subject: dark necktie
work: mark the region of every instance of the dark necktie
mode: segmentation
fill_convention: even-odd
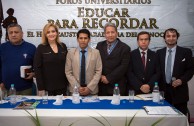
[[[169,52],[168,55],[167,62],[166,66],[167,64],[166,69],[166,82],[169,84],[171,81],[171,71],[172,57],[172,53],[171,55],[172,51],[170,48],[168,51]]]
[[[140,58],[142,58],[142,62],[145,70],[146,67],[145,62],[145,52],[140,52],[142,53],[142,57]]]
[[[80,52],[82,53],[81,64],[81,76],[80,81],[81,83],[80,82],[81,87],[86,87],[85,80],[85,52],[87,51],[83,50]]]

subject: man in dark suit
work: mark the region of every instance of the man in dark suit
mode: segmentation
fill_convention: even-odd
[[[128,68],[129,62],[130,48],[129,46],[122,42],[117,38],[118,34],[117,27],[112,23],[107,23],[104,27],[104,33],[106,40],[98,43],[96,48],[100,51],[103,66],[102,70],[102,74],[101,79],[99,83],[99,95],[102,96],[109,96],[113,95],[113,92],[114,84],[117,83],[119,84],[120,92],[121,95],[126,95],[126,85],[127,87],[126,78],[126,73]]]
[[[187,103],[189,99],[188,87],[188,83],[187,82],[193,77],[194,69],[194,65],[192,59],[192,51],[189,49],[181,47],[177,45],[177,41],[179,37],[179,34],[176,29],[170,28],[171,29],[167,29],[164,33],[164,39],[167,46],[167,47],[164,48],[157,51],[158,57],[159,55],[159,59],[162,75],[162,81],[161,86],[162,88],[165,92],[165,99],[181,112],[186,115],[187,113]]]
[[[138,34],[137,39],[138,48],[132,51],[130,55],[130,60],[128,74],[128,79],[129,87],[135,90],[135,94],[150,93],[152,90],[155,82],[158,82],[158,80],[160,76],[159,67],[157,63],[157,60],[156,53],[147,48],[149,47],[150,42],[150,38],[151,40],[149,33],[145,31],[143,31]]]

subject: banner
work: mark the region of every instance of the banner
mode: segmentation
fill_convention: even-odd
[[[9,8],[14,8],[14,14],[13,16],[17,18],[18,23],[23,27],[24,35],[24,39],[36,45],[36,46],[41,43],[41,33],[43,28],[46,23],[50,22],[58,25],[60,32],[60,37],[61,41],[65,43],[68,48],[77,47],[76,33],[80,29],[85,28],[89,29],[92,34],[91,46],[95,48],[96,44],[100,41],[105,40],[103,33],[103,27],[107,22],[111,22],[116,24],[118,28],[119,34],[119,38],[124,42],[130,46],[132,50],[137,48],[137,34],[141,31],[148,31],[151,35],[151,40],[150,49],[155,50],[159,49],[165,46],[165,43],[162,37],[165,29],[169,28],[173,28],[177,29],[180,33],[180,37],[178,41],[178,45],[190,48],[194,52],[194,0],[2,0],[4,19],[8,16],[6,12]],[[5,35],[5,30],[3,27],[3,34],[2,41],[4,41]]]

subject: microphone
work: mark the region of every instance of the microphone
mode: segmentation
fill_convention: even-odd
[[[172,85],[173,81],[177,80],[176,79],[176,77],[172,77],[171,82]]]
[[[171,82],[171,86],[172,84],[176,79],[176,77],[172,77]],[[173,88],[175,88],[174,86]]]

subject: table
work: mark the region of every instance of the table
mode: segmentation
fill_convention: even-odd
[[[156,126],[187,126],[188,124],[187,117],[183,115],[147,115],[147,113],[142,109],[41,109],[37,108],[36,110],[28,110],[34,117],[35,115],[35,111],[37,111],[37,113],[41,123],[41,126],[58,126],[61,121],[61,126],[68,126],[73,123],[73,126],[102,126],[103,124],[106,126],[125,126],[125,123],[127,119],[129,121],[135,114],[135,116],[131,124],[131,126],[150,126],[155,122],[160,119],[163,118],[163,120]],[[24,110],[14,110],[10,108],[1,108],[0,106],[0,126],[21,126],[26,125],[31,126],[35,126],[28,113]],[[41,99],[41,97],[37,96],[28,96],[28,98],[35,99]],[[109,99],[112,97],[100,97],[101,101],[103,99]],[[54,96],[50,96],[49,99],[51,99],[55,98]],[[127,99],[127,97],[123,96],[122,99]],[[64,99],[69,99],[72,97],[68,97]],[[134,103],[130,103],[130,104],[134,104],[135,107],[135,101]]]

